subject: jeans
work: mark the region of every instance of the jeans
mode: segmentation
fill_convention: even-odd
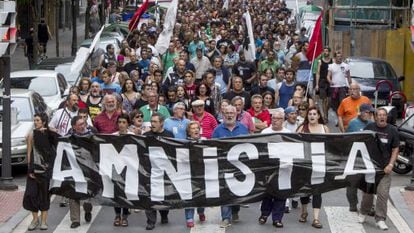
[[[272,220],[274,221],[278,220],[281,221],[282,219],[284,214],[285,208],[286,199],[278,199],[270,196],[266,196],[262,201],[261,206],[261,215],[264,216],[269,216],[271,212],[272,214]]]
[[[185,217],[187,221],[195,219],[194,218],[194,208],[188,208],[190,209],[185,209]],[[204,208],[197,208],[197,212],[200,216],[200,214],[204,214]]]
[[[389,197],[389,193],[391,182],[391,176],[387,173],[380,181],[377,187],[377,196],[375,214],[375,220],[378,221],[385,221],[387,214],[387,204]],[[364,193],[362,199],[361,204],[361,208],[360,210],[361,214],[366,215],[370,212],[373,205],[373,194],[370,194]]]
[[[232,215],[233,214],[238,214],[238,213],[240,210],[240,205],[235,205],[231,206],[221,206],[221,214],[222,220],[227,220],[231,221]]]

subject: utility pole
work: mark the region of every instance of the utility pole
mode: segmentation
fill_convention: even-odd
[[[60,15],[60,1],[55,1],[55,12],[56,10],[55,18],[55,31],[56,49],[56,57],[59,57],[60,50],[59,49],[60,46],[59,41],[59,29],[60,19],[59,21]]]
[[[72,43],[71,56],[76,56],[77,48],[77,16],[78,0],[73,0],[71,1],[72,5],[71,7],[72,11]]]
[[[3,100],[2,121],[2,153],[0,185],[0,190],[15,190],[19,187],[14,183],[11,171],[11,105],[10,82],[10,55],[13,54],[16,44],[16,6],[14,1],[0,1],[0,11],[3,15],[5,13],[8,15],[0,21],[0,38],[2,38],[0,45],[0,77],[3,81],[4,89],[2,100]]]

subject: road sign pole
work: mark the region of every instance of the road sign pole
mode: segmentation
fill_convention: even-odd
[[[0,186],[0,190],[16,190],[18,186],[14,183],[11,171],[11,108],[10,85],[10,55],[5,55],[0,58],[0,78],[3,79],[4,88],[3,99],[3,106],[2,129],[2,162],[1,169]]]

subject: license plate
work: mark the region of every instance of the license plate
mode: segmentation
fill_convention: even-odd
[[[387,103],[388,102],[384,99],[377,99],[377,105],[386,105]],[[375,106],[375,99],[371,99],[372,102]]]

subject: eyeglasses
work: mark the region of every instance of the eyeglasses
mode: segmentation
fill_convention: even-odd
[[[299,108],[299,111],[306,111],[306,108]]]
[[[135,115],[134,119],[135,118],[143,118],[143,114],[139,114]]]

